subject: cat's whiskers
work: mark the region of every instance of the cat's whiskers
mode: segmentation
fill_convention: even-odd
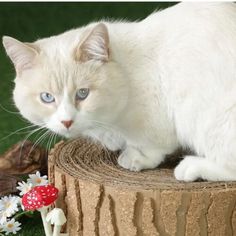
[[[47,140],[46,149],[46,150],[50,150],[51,147],[53,142],[54,141],[54,146],[56,141],[57,135],[57,133],[55,133],[49,130],[48,131],[45,126],[40,128],[43,130],[40,130],[42,131],[36,130],[40,132],[39,133],[38,135],[37,135],[38,138],[35,140],[33,145],[29,153],[30,154],[36,147],[37,146],[45,140]],[[41,134],[39,138],[39,135],[40,134]],[[44,132],[43,135],[42,132],[43,132]],[[45,132],[45,128],[46,130]],[[55,142],[54,140],[55,139]]]
[[[55,145],[57,136],[58,136],[58,134],[49,130],[48,135],[49,133],[49,137],[47,142],[46,149],[49,151],[52,147],[52,143],[54,147],[54,145]],[[53,143],[54,141],[54,144]]]
[[[47,133],[49,131],[45,130],[47,131],[44,130],[45,128],[41,130],[37,136],[38,137],[40,133],[40,137],[34,141],[34,143],[30,150],[29,154],[31,154],[31,152],[33,152],[37,145],[38,146],[44,139],[45,137],[46,139]],[[41,133],[44,132],[43,134]]]
[[[17,115],[21,113],[16,111],[11,111],[6,108],[0,103],[0,108],[5,111],[9,113],[10,114],[17,114]]]
[[[116,129],[117,131],[116,127],[110,124],[95,120],[90,120],[92,119],[88,120],[92,122],[96,125],[99,125],[99,128],[103,128],[106,129],[106,130],[111,132],[111,131],[116,133],[117,132]]]
[[[111,128],[113,126],[108,125],[110,124],[105,124],[105,123],[94,120],[89,120],[95,123],[94,124],[97,126],[94,128],[100,128],[104,129],[109,132],[111,132],[112,129],[115,133],[115,130]],[[108,161],[109,159],[112,163],[112,159],[110,154],[110,150],[101,142],[99,142],[102,146],[108,157]],[[106,127],[106,125],[110,126],[110,127]]]
[[[31,131],[30,132],[24,139],[23,143],[22,141],[22,147],[25,143],[30,137],[31,136],[37,132],[38,131],[45,128],[44,126],[40,127],[39,127]]]
[[[53,146],[55,146],[57,139],[58,134],[56,133],[54,133],[53,144]]]
[[[52,139],[50,145],[50,150],[52,147],[53,146],[55,145],[53,143],[57,134],[55,133],[53,133]]]
[[[116,130],[119,130],[114,126],[110,124],[105,123],[100,121],[93,120],[89,120],[95,123],[96,125],[100,125],[97,127],[100,128],[107,130],[106,131],[115,133],[117,137],[118,136],[120,138],[122,137],[120,133]]]
[[[54,133],[50,132],[49,135],[49,136],[46,148],[49,152],[51,144],[51,143]]]
[[[53,141],[53,146],[55,146],[57,139],[57,133],[55,133]]]
[[[5,140],[6,139],[19,132],[22,131],[26,130],[31,128],[38,127],[38,125],[28,125],[28,126],[21,128],[15,131],[14,131],[1,139],[0,140],[1,141]],[[30,132],[32,131],[28,131],[26,132]]]
[[[22,141],[20,152],[19,155],[21,159],[22,151],[22,150],[26,142],[30,137],[31,136],[37,132],[38,131],[42,129],[46,128],[45,124],[44,126],[42,126],[33,130],[28,134],[24,140],[25,141]]]

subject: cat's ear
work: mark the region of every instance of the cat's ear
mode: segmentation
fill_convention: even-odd
[[[29,43],[23,43],[11,37],[7,36],[3,36],[3,44],[7,54],[9,56],[15,67],[17,74],[19,74],[24,70],[29,69],[33,66],[35,59],[38,54],[37,50]]]
[[[107,28],[104,23],[99,23],[99,24],[95,26],[89,34],[76,49],[75,54],[75,58],[77,61],[84,62],[91,60],[96,60],[104,62],[107,62],[109,59],[109,37]]]

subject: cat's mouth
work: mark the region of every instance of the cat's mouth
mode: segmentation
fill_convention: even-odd
[[[59,125],[55,126],[55,124],[53,123],[48,123],[47,125],[47,129],[60,136],[64,137],[68,139],[72,139],[77,138],[77,137],[86,135],[87,131],[94,128],[91,124],[87,124],[83,123],[83,125],[75,122],[68,128],[63,127],[65,126]]]
[[[78,136],[78,132],[74,132],[76,131],[72,132],[74,131],[70,129],[66,130],[65,130],[57,132],[53,131],[55,133],[56,133],[61,136],[65,137],[67,139],[71,139],[79,137]]]

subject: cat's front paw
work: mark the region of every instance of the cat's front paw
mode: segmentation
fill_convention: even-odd
[[[104,144],[107,149],[111,151],[117,151],[121,149],[122,147],[118,144],[114,142],[110,141],[111,142],[106,141],[108,142],[104,142],[106,143]]]
[[[115,135],[108,132],[104,133],[101,139],[101,142],[111,151],[117,151],[123,148],[125,144],[124,140],[119,137],[120,136],[115,136]]]
[[[174,174],[177,180],[189,182],[194,181],[200,178],[202,178],[202,170],[201,165],[202,160],[198,157],[192,156],[186,156],[179,164],[175,169],[174,172]]]
[[[138,150],[132,148],[128,148],[124,150],[118,158],[118,164],[122,167],[126,169],[128,169],[132,171],[139,171],[143,169],[151,169],[156,167],[156,164],[150,160],[149,159],[149,158],[141,154]]]
[[[126,151],[122,152],[118,158],[118,164],[122,167],[129,170],[134,171],[139,171],[143,169],[142,163],[139,162],[135,156],[132,157],[128,156]]]

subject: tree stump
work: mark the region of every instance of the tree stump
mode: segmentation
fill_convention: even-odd
[[[114,236],[182,236],[186,235],[191,236],[231,236],[236,235],[236,182],[202,182],[186,183],[177,181],[173,176],[173,169],[160,168],[138,172],[131,172],[118,166],[117,161],[118,153],[112,153],[105,150],[100,145],[96,145],[84,139],[77,139],[77,140],[59,143],[52,151],[49,158],[49,180],[59,189],[60,193],[56,205],[64,210],[68,220],[65,228],[70,236]]]

